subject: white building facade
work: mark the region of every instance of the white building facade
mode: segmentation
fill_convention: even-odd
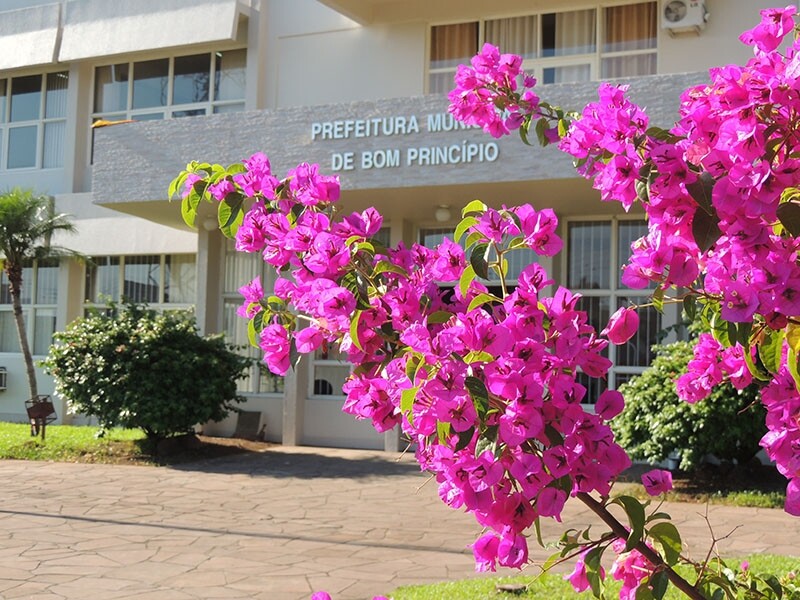
[[[645,230],[641,217],[600,202],[597,193],[571,170],[570,160],[551,149],[528,149],[515,139],[497,140],[453,122],[445,110],[455,65],[468,60],[486,40],[525,57],[525,67],[539,78],[542,98],[571,109],[592,101],[598,80],[622,79],[658,125],[673,123],[681,89],[703,81],[709,66],[747,61],[750,51],[736,40],[740,32],[756,24],[759,10],[773,4],[762,0],[527,0],[329,0],[62,0],[0,0],[0,191],[20,185],[54,197],[58,211],[71,213],[80,232],[62,243],[94,258],[90,267],[72,261],[32,264],[26,272],[24,307],[30,342],[37,358],[45,356],[53,333],[107,297],[145,302],[162,309],[194,307],[203,332],[225,331],[233,343],[246,344],[246,325],[234,315],[241,300],[236,290],[259,273],[267,282],[272,277],[256,257],[235,254],[214,227],[210,205],[196,232],[182,225],[179,205],[166,199],[168,181],[191,160],[231,163],[263,150],[279,175],[305,159],[341,176],[345,210],[376,206],[384,216],[386,241],[435,243],[454,228],[462,206],[476,197],[493,206],[527,202],[556,209],[566,247],[562,255],[543,262],[560,283],[584,294],[583,305],[600,328],[617,307],[647,295],[621,286],[618,272],[631,242]],[[397,431],[381,435],[341,411],[341,387],[349,368],[332,353],[319,352],[281,379],[255,365],[241,384],[245,410],[256,413],[268,439],[285,443],[395,449],[401,445]],[[0,420],[24,421],[28,391],[11,312],[7,281],[0,279],[0,367],[7,370],[6,388],[0,391]],[[605,386],[615,387],[649,364],[651,344],[677,314],[644,313],[643,330],[630,344],[609,350],[615,366],[606,382],[592,386],[590,396]],[[229,435],[235,431],[237,415],[203,428],[210,434]],[[82,422],[66,412],[65,399],[55,398],[60,422]],[[53,393],[53,381],[39,372],[41,393]],[[98,121],[133,121],[108,127],[91,128]]]

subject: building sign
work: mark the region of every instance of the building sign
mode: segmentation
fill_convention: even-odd
[[[357,119],[348,119],[312,122],[310,132],[311,144],[328,146],[332,142],[339,142],[339,146],[346,144],[348,148],[359,145],[358,140],[370,141],[372,147],[357,149],[339,149],[335,145],[330,148],[329,169],[334,172],[411,167],[430,167],[476,163],[493,163],[499,158],[499,145],[493,141],[470,141],[465,139],[453,142],[453,134],[463,130],[480,129],[464,125],[447,112],[422,115],[402,115]],[[435,134],[448,134],[448,140],[436,143]],[[379,140],[385,141],[384,147],[374,147]]]

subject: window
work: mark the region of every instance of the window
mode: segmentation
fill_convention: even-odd
[[[56,311],[58,299],[58,279],[59,265],[57,260],[38,260],[23,268],[22,305],[29,343],[33,354],[43,356],[47,354],[56,328]],[[3,271],[0,275],[0,352],[20,353],[18,337],[12,309],[12,303],[7,275]]]
[[[625,287],[621,281],[621,268],[630,255],[630,244],[647,233],[646,221],[641,220],[585,220],[567,222],[567,287],[583,296],[577,306],[588,313],[590,324],[599,332],[607,325],[610,315],[622,306],[648,303],[652,289],[634,290]],[[652,307],[639,310],[640,327],[635,336],[625,344],[620,346],[610,345],[604,354],[614,363],[606,381],[581,376],[580,382],[588,389],[585,402],[594,403],[600,393],[607,388],[616,389],[626,380],[644,370],[652,360],[652,347],[658,340],[658,336],[662,329],[662,315]]]
[[[248,337],[248,321],[236,314],[243,301],[238,289],[260,275],[265,290],[271,289],[274,278],[274,272],[261,258],[259,254],[249,254],[235,251],[234,240],[227,240],[224,266],[223,295],[223,326],[228,342],[239,347],[242,354],[253,359],[253,365],[249,369],[247,377],[238,380],[239,391],[245,393],[271,393],[282,394],[284,390],[284,379],[270,372],[261,360],[262,354],[260,350],[251,346]]]
[[[244,110],[246,50],[240,49],[100,66],[95,69],[94,102],[92,120],[155,120],[240,111]]]
[[[641,2],[635,4],[546,13],[463,23],[432,26],[431,35],[428,88],[430,93],[447,93],[453,86],[453,76],[458,64],[468,62],[485,41],[497,46],[503,51],[523,56],[525,70],[535,75],[541,83],[561,83],[653,74],[656,70],[657,32],[657,2]]]
[[[196,293],[196,263],[194,255],[149,255],[145,256],[116,256],[94,257],[86,269],[85,292],[85,302],[89,305],[102,305],[109,299],[116,302],[125,300],[137,303],[147,303],[164,309],[181,308],[190,308],[194,306]]]
[[[58,72],[0,79],[0,171],[7,169],[46,169],[62,167],[64,161],[68,72]]]

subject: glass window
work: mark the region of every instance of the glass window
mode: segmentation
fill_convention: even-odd
[[[233,104],[226,104],[218,105],[214,106],[213,110],[213,114],[222,114],[227,113],[240,112],[244,110],[244,103],[235,103]]]
[[[8,279],[7,275],[4,270],[0,270],[0,304],[12,304],[10,289],[10,283]]]
[[[428,248],[433,248],[437,246],[446,238],[452,239],[454,232],[452,228],[425,228],[419,230],[418,239],[418,243]]]
[[[610,288],[611,224],[607,221],[591,222],[569,222],[568,227],[569,246],[568,251],[568,285],[572,290],[583,289],[606,289]]]
[[[56,304],[58,300],[58,281],[59,267],[58,260],[38,261],[36,272],[36,304]]]
[[[20,352],[18,334],[12,310],[2,310],[0,313],[0,352],[5,352],[16,353]],[[28,317],[25,313],[23,317]]]
[[[586,81],[591,80],[591,67],[588,63],[583,65],[578,65],[555,67],[550,67],[543,69],[542,84],[562,83],[568,83]]]
[[[126,257],[124,265],[123,298],[132,302],[145,303],[157,303],[161,300],[159,296],[161,281],[161,261],[158,255],[138,256]]]
[[[605,8],[605,25],[603,33],[603,52],[617,52],[650,49],[655,49],[657,44],[657,5],[653,2],[646,2],[637,4],[609,7]]]
[[[173,111],[172,116],[175,118],[187,117],[196,116],[202,116],[206,114],[206,109],[191,109],[189,110],[179,110]]]
[[[46,83],[45,114],[45,118],[49,119],[54,118],[65,118],[66,114],[68,79],[68,74],[65,72],[47,74]]]
[[[538,21],[536,15],[492,20],[485,21],[485,41],[499,47],[502,52],[517,54],[525,58],[535,58],[538,54]]]
[[[164,302],[194,304],[196,297],[196,261],[194,255],[172,255],[165,258],[165,279]]]
[[[94,112],[103,112],[126,111],[128,104],[128,94],[129,66],[127,62],[122,64],[103,66],[95,69],[95,85]]]
[[[542,14],[542,56],[546,57],[565,56],[579,54],[587,54],[596,52],[596,14],[594,9],[556,13]]]
[[[10,128],[7,133],[9,137],[7,167],[8,169],[23,168],[30,168],[36,166],[38,126],[34,125]]]
[[[622,345],[616,347],[616,367],[645,367],[649,365],[653,357],[652,346],[658,341],[658,335],[662,328],[661,319],[661,314],[652,307],[637,310],[640,320],[640,325],[635,334],[629,341]],[[642,297],[619,297],[616,308],[642,302]]]
[[[430,69],[450,67],[454,67],[469,60],[478,51],[478,36],[479,24],[475,22],[458,24],[434,26],[431,31]]]
[[[173,94],[172,104],[183,104],[204,102],[209,100],[210,54],[206,53],[199,55],[176,57],[174,61]]]
[[[51,309],[37,308],[34,312],[34,323],[33,321],[34,332],[32,348],[32,353],[36,355],[44,355],[48,354],[52,339],[53,334],[56,330],[56,309]]]
[[[626,77],[631,77],[654,74],[657,67],[657,57],[655,53],[650,53],[646,54],[642,54],[622,56],[615,56],[602,59],[601,66],[601,79],[608,79]]]
[[[86,267],[86,285],[85,298],[87,302],[94,303],[104,303],[108,297],[113,300],[119,300],[120,278],[120,262],[118,257],[98,257],[92,259],[92,263]]]
[[[42,164],[42,168],[53,168],[62,167],[64,158],[65,146],[66,121],[56,121],[54,122],[46,122],[44,125],[44,132]]]
[[[624,265],[628,260],[631,255],[632,251],[631,247],[633,243],[648,233],[648,228],[646,222],[637,220],[629,220],[627,221],[620,221],[618,225],[618,255],[620,264]],[[622,274],[621,268],[618,273],[617,287],[624,287],[621,280]]]
[[[147,108],[167,105],[167,96],[169,80],[169,59],[158,59],[147,61],[138,62],[134,64],[133,89],[133,103],[132,108]]]
[[[37,120],[40,118],[40,110],[42,79],[40,75],[23,77],[16,77],[11,80],[11,100],[10,121],[15,122]]]
[[[7,87],[7,79],[0,79],[0,123],[6,123]],[[1,143],[0,147],[2,147]]]
[[[242,49],[215,53],[216,69],[214,91],[214,100],[237,100],[244,99],[245,95],[246,69],[246,50]]]
[[[637,76],[652,74],[657,70],[657,35],[658,3],[641,1],[635,4],[578,10],[514,16],[467,23],[433,26],[431,32],[428,77],[428,92],[443,93],[453,89],[453,76],[458,64],[467,63],[484,42],[492,43],[503,51],[523,56],[525,71],[537,77],[542,84],[587,81],[592,79]]]

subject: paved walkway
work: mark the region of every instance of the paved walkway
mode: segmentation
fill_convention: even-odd
[[[208,598],[307,600],[313,590],[327,589],[338,600],[354,600],[390,593],[396,586],[474,576],[471,553],[465,548],[479,530],[470,517],[440,505],[434,484],[410,460],[376,452],[278,447],[268,452],[170,468],[0,461],[0,599],[31,599],[176,600]],[[724,555],[770,552],[800,555],[800,522],[778,510],[711,507],[707,516],[718,538],[738,526],[734,535],[719,544]],[[703,556],[708,549],[709,533],[700,505],[668,505],[694,556]],[[565,515],[565,522],[575,528],[595,521],[589,513],[574,503]],[[555,539],[561,528],[556,523],[545,528],[545,535]]]

